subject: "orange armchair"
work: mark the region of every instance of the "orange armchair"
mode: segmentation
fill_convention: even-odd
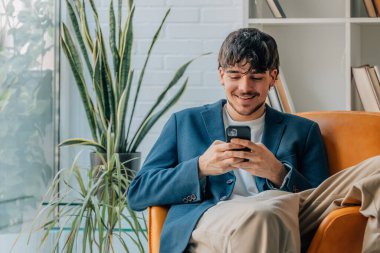
[[[313,120],[319,124],[327,151],[329,162],[329,167],[331,175],[341,170],[358,163],[370,157],[380,154],[380,113],[355,112],[351,111],[340,111],[338,112],[312,112],[300,113],[297,115]],[[359,207],[346,207],[332,212],[322,221],[314,237],[308,250],[308,253],[335,253],[348,252],[352,253],[361,252],[363,237],[367,219],[359,213]],[[160,234],[169,208],[160,206],[148,207],[148,245],[150,253],[158,253],[160,244]]]

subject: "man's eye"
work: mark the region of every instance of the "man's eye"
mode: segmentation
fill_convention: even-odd
[[[230,80],[231,79],[235,80],[240,79],[240,76],[230,76]]]
[[[254,77],[254,76],[250,78],[253,80],[259,81],[264,79],[262,78],[264,77]]]

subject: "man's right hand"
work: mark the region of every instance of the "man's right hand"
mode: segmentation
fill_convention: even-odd
[[[199,168],[199,177],[201,178],[208,175],[218,175],[223,174],[234,169],[233,164],[238,163],[243,161],[244,159],[240,158],[232,157],[231,150],[236,149],[240,149],[244,147],[240,145],[216,140],[212,144],[199,158],[198,164]]]

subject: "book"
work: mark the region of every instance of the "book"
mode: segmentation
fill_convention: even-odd
[[[271,108],[272,106],[270,102],[268,95],[265,102],[267,103],[265,104],[268,104]]]
[[[373,0],[373,4],[375,8],[377,16],[380,16],[380,0]]]
[[[286,83],[285,80],[283,73],[283,72],[280,67],[280,69],[279,74],[277,78],[275,86],[277,87],[277,89],[280,99],[282,105],[285,113],[296,113],[295,108]]]
[[[374,68],[377,75],[378,80],[380,80],[380,66],[378,65],[374,65]]]
[[[268,95],[269,100],[272,108],[278,111],[284,112],[283,111],[283,110],[279,97],[277,93],[276,87],[275,86],[269,90]]]
[[[380,108],[380,83],[374,67],[366,67],[366,69],[368,72],[374,89],[377,100],[379,106]]]
[[[279,18],[286,18],[286,16],[278,0],[267,0],[267,3],[274,16],[274,17]]]
[[[352,72],[357,90],[365,111],[374,112],[380,112],[380,107],[377,100],[377,97],[374,90],[370,76],[366,68],[367,66],[363,66],[359,67],[352,67]]]
[[[376,13],[374,5],[375,4],[371,1],[373,0],[363,0],[369,17],[376,17]]]

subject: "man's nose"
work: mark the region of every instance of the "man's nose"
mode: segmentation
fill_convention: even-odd
[[[243,91],[251,90],[254,87],[252,79],[250,78],[246,75],[242,77],[240,82],[239,85],[239,89]]]

